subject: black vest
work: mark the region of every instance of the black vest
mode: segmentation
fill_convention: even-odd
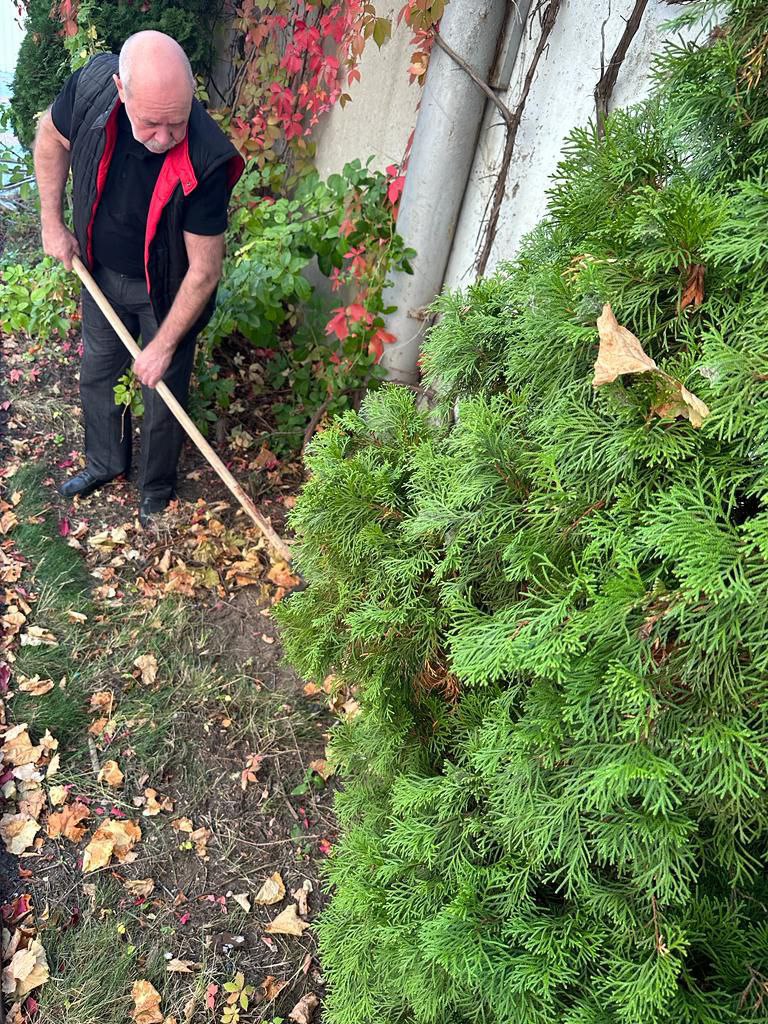
[[[198,184],[223,163],[228,164],[228,186],[231,191],[244,169],[243,160],[200,103],[193,99],[186,138],[166,154],[151,200],[145,235],[145,271],[151,302],[159,324],[167,314],[189,267],[183,235],[183,200]],[[90,269],[93,265],[91,238],[93,223],[116,141],[119,98],[112,76],[118,72],[118,56],[103,53],[92,59],[82,71],[77,83],[70,138],[70,155],[73,184],[73,222],[81,254]],[[191,330],[196,334],[209,321],[215,303],[215,292]]]

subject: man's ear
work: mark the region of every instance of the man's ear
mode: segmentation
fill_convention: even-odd
[[[125,104],[125,90],[121,81],[117,74],[113,74],[113,80],[116,86],[121,103]]]

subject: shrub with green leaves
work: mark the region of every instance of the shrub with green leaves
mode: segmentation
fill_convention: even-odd
[[[716,6],[700,44],[675,45],[658,61],[656,95],[637,110],[613,114],[603,137],[592,127],[573,133],[551,193],[550,214],[510,266],[463,292],[444,294],[424,358],[425,375],[442,399],[438,412],[419,411],[411,393],[394,387],[380,391],[313,442],[307,462],[312,475],[293,513],[307,587],[279,610],[288,656],[307,677],[355,684],[362,712],[338,728],[333,745],[346,784],[337,804],[343,834],[328,867],[335,894],[319,925],[323,966],[329,983],[328,1020],[335,1024],[739,1024],[768,1018],[767,840],[768,836],[768,258],[765,236],[768,95],[761,57],[768,49],[768,6],[752,0]],[[634,373],[594,389],[598,315],[607,302],[660,368],[708,405],[700,428],[659,403],[652,374]]]

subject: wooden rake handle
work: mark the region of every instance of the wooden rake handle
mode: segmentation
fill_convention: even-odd
[[[161,381],[156,385],[156,390],[197,448],[204,456],[259,530],[274,554],[280,559],[289,563],[291,559],[290,547],[279,536],[268,521],[256,508],[251,500],[198,429],[165,383]],[[135,361],[141,351],[135,340],[122,322],[90,273],[76,255],[73,259],[73,268]]]

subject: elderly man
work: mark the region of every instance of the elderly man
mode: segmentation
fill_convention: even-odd
[[[71,269],[73,255],[79,254],[133,336],[141,335],[142,352],[132,368],[143,386],[144,414],[141,442],[141,523],[163,510],[174,495],[183,431],[154,389],[161,378],[181,402],[185,404],[194,360],[195,338],[210,317],[221,272],[229,196],[244,167],[242,159],[193,95],[194,81],[188,59],[179,44],[161,32],[145,31],[128,38],[119,55],[101,54],[71,76],[40,122],[33,155],[40,196],[43,249]],[[58,488],[63,496],[85,496],[130,469],[132,433],[128,414],[114,402],[113,387],[130,364],[130,356],[91,297],[83,292],[83,356],[79,382],[85,429],[86,468]],[[71,166],[74,235],[65,226],[62,212],[64,189]]]

